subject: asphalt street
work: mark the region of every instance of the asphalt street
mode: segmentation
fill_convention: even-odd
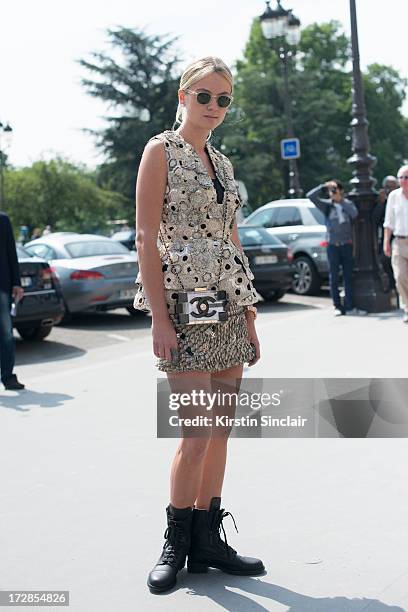
[[[24,393],[0,391],[0,442],[2,451],[0,501],[0,590],[70,590],[70,608],[76,612],[130,612],[134,610],[200,610],[320,612],[394,612],[408,610],[408,549],[406,472],[408,445],[405,438],[344,439],[340,437],[293,439],[230,439],[222,506],[234,514],[239,534],[228,517],[224,522],[230,544],[242,554],[263,558],[267,572],[259,577],[233,577],[213,569],[200,576],[181,571],[177,587],[167,594],[151,595],[145,584],[148,571],[156,561],[162,547],[168,491],[169,468],[177,440],[156,438],[156,393],[157,375],[151,350],[150,318],[142,315],[132,319],[124,310],[109,314],[81,316],[69,325],[56,327],[48,339],[36,346],[17,341],[17,374],[28,386]],[[408,333],[398,313],[360,317],[334,317],[328,296],[324,293],[316,298],[285,297],[281,303],[260,305],[258,328],[263,356],[256,366],[244,369],[245,378],[346,378],[407,377],[405,349]]]

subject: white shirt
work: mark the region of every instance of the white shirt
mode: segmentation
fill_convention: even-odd
[[[402,188],[394,190],[389,194],[386,206],[385,218],[383,226],[392,230],[393,234],[399,236],[408,236],[408,198],[403,193]]]

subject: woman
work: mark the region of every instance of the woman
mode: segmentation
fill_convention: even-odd
[[[251,281],[253,277],[239,241],[235,214],[240,202],[230,161],[207,142],[212,131],[222,123],[232,100],[233,79],[229,68],[218,58],[208,57],[192,63],[182,75],[178,92],[179,102],[176,119],[180,125],[177,130],[167,130],[150,140],[145,148],[139,168],[136,190],[136,244],[139,260],[138,290],[134,302],[135,308],[151,311],[153,348],[159,370],[166,372],[172,393],[199,389],[211,393],[228,389],[239,390],[244,361],[254,365],[261,355],[254,323],[257,297]],[[264,571],[263,561],[238,555],[219,535],[223,518],[228,515],[221,507],[221,492],[225,468],[227,444],[230,427],[182,427],[183,434],[171,467],[170,503],[166,509],[168,522],[162,554],[148,577],[148,586],[152,592],[162,592],[175,585],[177,572],[183,567],[188,553],[188,572],[202,572],[213,566],[233,574],[254,575]],[[196,297],[208,317],[213,311],[208,304],[220,304],[220,320],[197,325],[192,320],[182,323],[178,308],[185,309],[179,295],[199,288],[218,293],[215,300]],[[180,410],[179,414],[208,416],[208,409],[191,405]],[[216,405],[211,412],[233,416],[235,408]]]

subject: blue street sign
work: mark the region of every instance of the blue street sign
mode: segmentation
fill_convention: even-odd
[[[300,142],[298,138],[291,138],[289,139],[285,139],[281,140],[281,155],[282,159],[286,160],[291,159],[296,159],[300,157]]]

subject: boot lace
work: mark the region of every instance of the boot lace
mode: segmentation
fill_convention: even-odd
[[[226,534],[222,520],[228,516],[231,516],[237,533],[238,531],[235,520],[231,512],[225,512],[225,509],[220,509],[215,516],[213,527],[210,531],[210,539],[212,543],[214,534],[221,544],[222,543],[225,547],[226,553],[228,557],[232,556],[237,554],[237,551],[231,547],[228,543]],[[222,530],[225,540],[222,540],[221,535],[221,530]]]
[[[186,541],[185,528],[182,523],[172,519],[170,519],[168,526],[165,531],[164,536],[166,540],[161,557],[160,563],[165,564],[173,565],[177,564],[177,558],[182,552],[182,551],[186,546]]]

